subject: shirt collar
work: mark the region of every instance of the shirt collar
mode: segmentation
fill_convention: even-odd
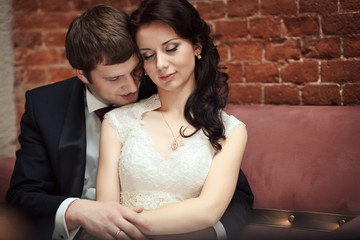
[[[100,101],[91,93],[87,87],[85,87],[86,89],[86,96],[87,106],[90,113],[102,108],[109,106]]]

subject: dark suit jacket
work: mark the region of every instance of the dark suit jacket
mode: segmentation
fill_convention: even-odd
[[[84,85],[78,78],[73,78],[61,82],[31,90],[26,93],[25,112],[21,120],[21,132],[19,138],[21,149],[16,152],[16,161],[9,189],[6,197],[7,201],[23,209],[34,222],[40,235],[39,239],[50,239],[53,230],[56,212],[60,204],[68,197],[81,197],[82,191],[86,159],[86,136],[84,106]]]
[[[7,201],[21,208],[33,221],[39,233],[38,239],[50,240],[54,226],[56,212],[60,204],[68,197],[80,197],[82,193],[86,158],[86,136],[84,107],[84,84],[76,77],[75,77],[61,82],[37,88],[26,93],[25,111],[20,123],[21,131],[19,138],[21,149],[16,152],[16,161],[9,189],[6,197]],[[231,204],[231,210],[224,215],[223,223],[229,235],[237,233],[238,224],[245,221],[247,210],[252,202],[252,194],[245,177],[241,172],[237,191]],[[143,82],[140,91],[140,98],[148,97],[154,93],[155,87],[150,83]]]

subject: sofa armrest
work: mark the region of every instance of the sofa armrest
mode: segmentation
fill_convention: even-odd
[[[10,182],[10,178],[11,178],[15,162],[15,157],[8,157],[6,158],[0,158],[0,202],[4,202],[6,193],[9,187]]]
[[[254,209],[247,225],[246,224],[243,231],[239,239],[266,240],[350,240],[356,240],[360,239],[360,216],[350,216],[337,214],[314,212],[293,211],[274,209]]]
[[[317,212],[305,211],[297,211],[274,209],[253,209],[251,215],[249,222],[251,224],[267,226],[281,227],[290,228],[298,228],[316,231],[321,231],[328,232],[333,231],[357,217],[358,216],[344,215],[338,214]]]

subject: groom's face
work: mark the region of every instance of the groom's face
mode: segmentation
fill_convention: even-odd
[[[104,103],[108,105],[112,104],[120,106],[135,102],[138,97],[138,90],[140,82],[139,78],[135,76],[134,71],[139,61],[137,57],[134,55],[123,63],[111,65],[99,64],[97,66],[94,70],[90,72],[91,82],[86,79],[86,81],[81,80],[86,83],[89,89],[94,96],[99,100]]]

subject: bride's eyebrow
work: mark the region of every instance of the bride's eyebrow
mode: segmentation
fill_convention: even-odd
[[[178,38],[175,38],[171,39],[161,44],[163,45],[161,46],[165,45],[170,42],[174,40],[178,40]]]
[[[173,38],[171,39],[170,39],[161,44],[163,46],[167,44],[172,41],[177,40],[179,39],[177,38]],[[140,51],[151,50],[150,48],[139,48]]]

